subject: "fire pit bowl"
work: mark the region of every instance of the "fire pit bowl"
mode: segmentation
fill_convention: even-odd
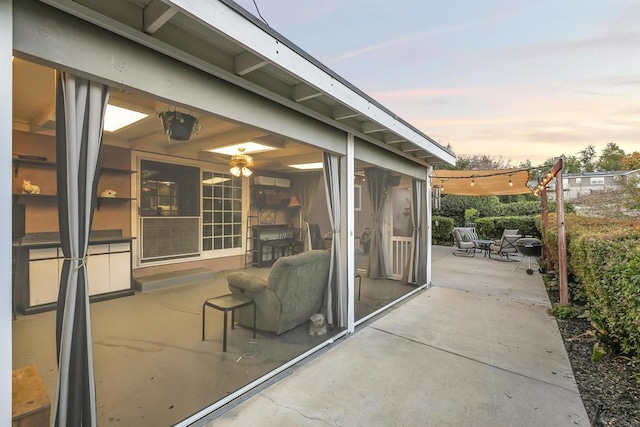
[[[524,257],[528,257],[528,263],[527,274],[532,275],[534,270],[531,267],[531,257],[540,257],[541,255],[543,243],[538,239],[534,238],[522,238],[517,240],[515,244],[516,248],[523,256],[522,260],[516,269],[520,268],[520,265],[524,259]]]

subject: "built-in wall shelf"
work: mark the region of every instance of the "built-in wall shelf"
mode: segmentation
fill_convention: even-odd
[[[101,173],[117,174],[128,175],[134,174],[138,172],[134,170],[121,169],[117,168],[106,167],[102,167],[101,169]]]
[[[19,172],[20,166],[23,165],[30,165],[47,168],[55,168],[57,163],[53,162],[46,161],[27,159],[15,158],[13,159],[14,171],[14,176],[17,177]]]
[[[22,200],[23,202],[22,204],[32,202],[30,201],[39,200],[54,201],[58,198],[56,194],[28,194],[16,193],[18,194],[13,194],[14,204],[21,204],[19,201]],[[135,198],[127,197],[103,197],[97,196],[97,210],[100,210],[101,205],[104,201],[111,202],[123,202],[135,200]]]
[[[57,164],[54,162],[37,160],[27,159],[13,158],[14,172],[14,176],[17,177],[21,165],[26,165],[38,167],[49,168],[55,168]],[[99,170],[103,173],[115,174],[128,175],[134,174],[138,171],[125,169],[109,167],[103,167]]]
[[[41,200],[54,200],[58,197],[57,196],[56,194],[30,194],[14,193],[13,195],[14,203],[18,204],[18,200],[21,199],[25,201],[31,201],[40,199]]]
[[[101,205],[101,204],[105,202],[105,201],[110,202],[122,202],[135,200],[135,198],[127,197],[97,197],[97,205],[96,207],[99,212]]]

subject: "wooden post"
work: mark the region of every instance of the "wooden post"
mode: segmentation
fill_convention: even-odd
[[[567,264],[566,255],[565,223],[564,216],[564,207],[563,186],[562,169],[563,163],[562,158],[559,158],[553,168],[558,170],[555,175],[556,181],[556,206],[558,233],[558,263],[559,285],[559,298],[561,304],[568,304],[569,301],[568,294]]]
[[[548,211],[548,205],[547,192],[545,187],[541,192],[541,208],[542,220],[544,229],[547,229],[549,224]],[[549,247],[545,239],[543,248],[544,248],[546,263],[546,272],[553,270],[553,263],[550,255],[551,253]]]

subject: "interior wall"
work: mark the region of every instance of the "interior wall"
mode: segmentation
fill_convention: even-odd
[[[25,213],[25,233],[58,232],[59,228],[58,219],[58,206],[56,197],[44,197],[40,199],[31,198],[22,200],[18,196],[18,203],[26,204]],[[95,211],[92,227],[92,231],[101,230],[121,230],[123,235],[127,236],[131,235],[131,222],[130,217],[131,202],[124,200],[109,200],[101,202],[100,210]],[[16,177],[13,172],[11,183],[13,194],[19,195],[22,191],[23,180],[27,180],[40,187],[41,195],[56,195],[57,189],[56,168],[33,165],[21,164]],[[13,131],[13,153],[18,154],[45,157],[48,162],[56,162],[55,137],[19,131]],[[118,197],[130,197],[130,180],[137,175],[102,173],[98,188],[98,195],[106,189],[116,190]],[[103,146],[103,167],[119,168],[125,170],[129,169],[130,159],[130,150],[123,148],[111,146]]]
[[[358,176],[354,181],[354,183],[361,186],[361,211],[354,211],[354,229],[355,237],[358,239],[366,227],[372,228],[373,224],[372,213],[372,208],[369,190],[367,183],[363,178]]]

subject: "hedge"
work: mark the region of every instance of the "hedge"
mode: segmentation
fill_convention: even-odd
[[[486,239],[491,238],[501,238],[504,229],[519,229],[519,235],[539,237],[541,234],[537,226],[537,217],[532,215],[528,216],[520,216],[492,217],[480,218],[475,221],[476,226],[476,230],[479,236]]]
[[[446,217],[438,216],[432,216],[432,240],[434,244],[449,243],[452,241],[452,232],[454,225],[454,219]]]
[[[573,295],[584,295],[587,300],[590,318],[599,332],[614,349],[630,355],[640,355],[640,244],[640,221],[618,220],[603,218],[580,217],[568,214],[565,218],[565,232],[567,244],[567,263],[568,271],[575,281],[569,285]],[[550,225],[542,232],[557,266],[557,223],[555,215],[550,216]]]
[[[455,224],[461,226],[470,220],[465,216],[474,208],[476,217],[485,217],[528,216],[541,214],[541,200],[534,200],[520,201],[508,203],[501,203],[497,196],[468,196],[444,195],[441,200],[441,208],[438,210],[434,210],[434,214],[455,219]],[[575,206],[570,202],[565,202],[565,213],[575,213]],[[555,202],[550,200],[548,210],[551,212],[555,211]]]

